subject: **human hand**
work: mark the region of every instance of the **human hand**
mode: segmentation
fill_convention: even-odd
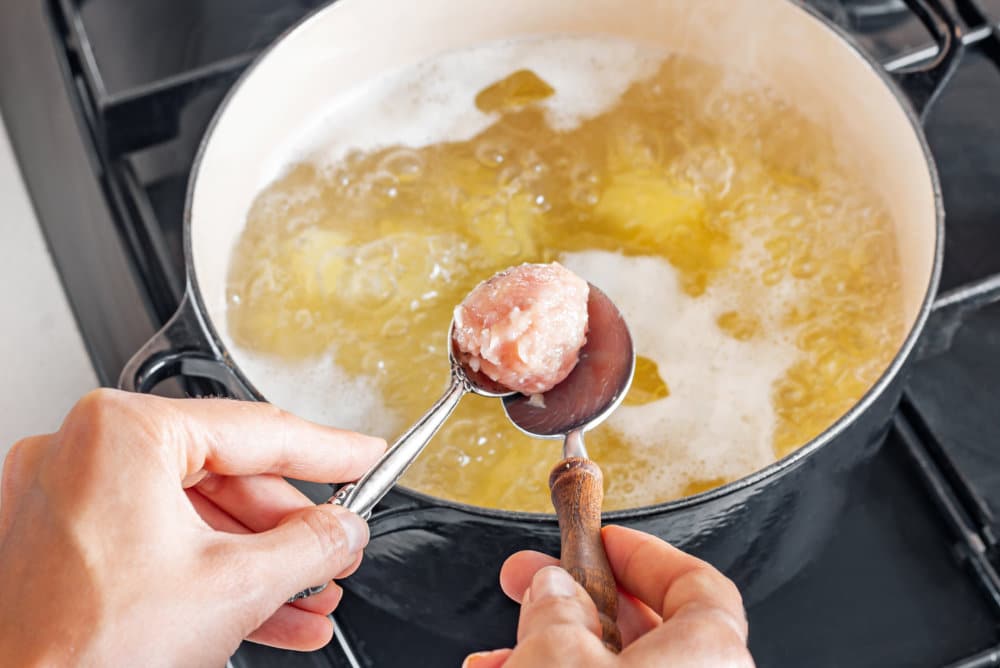
[[[499,579],[504,592],[521,605],[516,647],[471,655],[462,668],[528,668],[648,666],[695,667],[752,667],[754,663],[746,646],[748,627],[740,594],[734,584],[710,565],[667,544],[654,536],[617,526],[609,526],[601,530],[607,555],[619,587],[618,621],[625,649],[617,656],[608,651],[601,642],[598,613],[590,597],[552,557],[532,551],[519,552],[506,560]]]
[[[333,634],[329,615],[343,592],[333,583],[321,594],[289,604],[284,602],[298,591],[354,572],[368,539],[367,524],[356,515],[331,504],[316,506],[279,476],[325,482],[353,480],[363,474],[385,448],[385,441],[307,423],[270,405],[218,399],[173,400],[100,389],[87,395],[73,408],[57,433],[18,441],[6,458],[0,490],[0,588],[5,604],[0,607],[0,655],[12,665],[147,665],[222,666],[244,638],[270,645],[305,650],[324,646]]]

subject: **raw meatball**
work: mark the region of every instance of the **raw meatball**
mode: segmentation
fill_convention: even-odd
[[[461,354],[461,360],[474,370],[480,370],[493,380],[510,389],[528,395],[543,394],[566,378],[578,362],[580,350],[587,340],[589,284],[556,262],[551,264],[523,264],[500,273],[477,286],[454,312],[454,339]]]

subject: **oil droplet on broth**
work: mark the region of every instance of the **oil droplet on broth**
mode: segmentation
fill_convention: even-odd
[[[556,92],[548,83],[543,80],[533,71],[521,69],[480,91],[475,98],[476,107],[485,112],[497,112],[512,111],[524,106],[548,98]]]
[[[651,403],[669,397],[669,389],[667,384],[661,376],[656,361],[640,355],[636,357],[636,365],[632,385],[622,404],[628,406],[637,406]]]
[[[747,341],[751,339],[759,333],[761,328],[761,324],[755,316],[734,311],[728,311],[718,316],[717,323],[719,328],[734,338],[741,341]]]
[[[650,64],[615,101],[572,124],[549,122],[565,116],[557,105],[584,90],[564,90],[530,68],[512,68],[473,97],[475,106],[491,116],[472,137],[405,146],[365,147],[321,167],[319,157],[295,163],[258,196],[232,259],[228,281],[228,328],[237,347],[293,364],[329,354],[346,377],[369,379],[397,419],[384,419],[384,437],[392,438],[421,415],[446,382],[448,371],[442,343],[453,308],[481,279],[517,262],[548,262],[576,252],[603,251],[629,258],[653,258],[676,271],[678,291],[715,312],[706,325],[743,346],[788,342],[789,358],[777,381],[757,389],[770,399],[774,420],[765,421],[776,459],[820,433],[867,390],[894,354],[903,332],[899,271],[891,221],[876,197],[836,161],[827,133],[746,78],[740,88],[726,84],[726,72],[697,60],[646,52]],[[559,453],[551,443],[528,438],[509,425],[498,401],[468,396],[405,478],[405,483],[429,494],[490,507],[549,512],[547,476]],[[638,443],[623,430],[604,426],[587,435],[589,449],[607,473],[606,509],[635,507],[700,492],[733,479],[709,474],[673,480],[657,443]],[[645,410],[672,402],[711,402],[682,377],[670,376],[670,387],[650,352],[638,349],[636,379],[622,409]],[[638,310],[633,316],[643,328],[671,327],[671,314]],[[589,68],[601,40],[578,40],[582,57],[570,67]],[[689,331],[693,349],[710,365],[712,350],[698,350],[699,331]],[[640,301],[658,286],[636,285],[634,300]],[[452,103],[473,106],[467,90]]]
[[[689,483],[684,490],[683,496],[690,496],[711,490],[724,484],[730,481],[723,478],[714,478],[716,479],[701,480]]]

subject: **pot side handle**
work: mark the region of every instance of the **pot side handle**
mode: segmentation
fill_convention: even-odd
[[[248,400],[253,398],[253,394],[238,378],[224,361],[208,335],[201,315],[187,290],[178,308],[170,319],[140,350],[135,353],[122,370],[118,382],[119,389],[133,392],[148,393],[159,383],[171,377],[184,376],[209,379],[220,383],[233,398]]]
[[[951,290],[938,296],[933,305],[923,334],[919,341],[915,356],[919,359],[925,359],[947,352],[951,347],[955,336],[968,316],[991,304],[1000,302],[1000,276],[992,276]]]
[[[905,59],[898,59],[885,64],[885,68],[892,74],[901,89],[909,99],[913,107],[923,123],[929,110],[959,64],[963,45],[961,27],[949,11],[942,5],[941,0],[904,0],[911,10],[915,13],[933,37],[938,47],[937,53],[931,62],[912,68]]]

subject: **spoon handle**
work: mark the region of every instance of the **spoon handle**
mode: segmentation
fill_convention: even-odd
[[[580,457],[567,457],[552,470],[549,479],[552,502],[557,514],[561,537],[561,564],[590,595],[598,609],[602,630],[602,639],[606,647],[617,654],[621,649],[621,636],[617,624],[617,586],[607,558],[601,534],[601,511],[603,499],[602,471],[592,460]]]
[[[356,482],[341,487],[328,503],[346,507],[366,520],[370,519],[374,507],[394,486],[453,412],[467,391],[466,383],[457,375],[453,374],[448,388],[442,398],[393,444],[367,473]],[[328,582],[299,592],[287,600],[288,603],[315,595],[325,590]]]
[[[343,506],[368,520],[375,506],[395,485],[425,448],[431,439],[445,423],[468,390],[462,378],[453,374],[446,392],[416,423],[407,430],[357,482],[342,487],[328,502]]]

